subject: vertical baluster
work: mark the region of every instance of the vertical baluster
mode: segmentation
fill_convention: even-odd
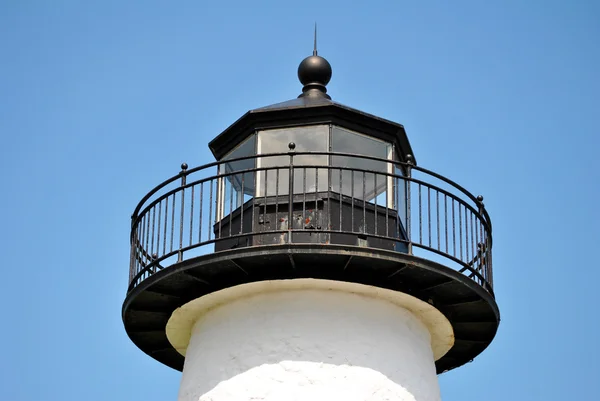
[[[362,190],[363,214],[363,218],[362,223],[363,229],[363,233],[367,234],[367,230],[366,209],[366,175],[364,170],[362,173]]]
[[[265,225],[267,221],[267,203],[268,197],[267,199],[268,191],[268,169],[265,169],[264,174],[265,179],[264,180],[264,194],[263,201],[264,205],[263,212],[263,216],[262,220]],[[265,226],[263,225],[263,229],[265,229]]]
[[[445,252],[448,253],[448,219],[447,200],[447,194],[444,194],[444,216],[445,226],[444,224],[445,232]]]
[[[255,208],[258,198],[260,194],[260,189],[258,186],[257,180],[260,175],[262,175],[262,170],[255,170],[253,174],[253,190],[255,191],[251,204],[251,226],[250,230],[251,236],[250,238],[254,241],[254,235],[253,235],[256,231],[255,223],[256,219]],[[263,161],[263,158],[260,158],[259,161]]]
[[[465,210],[465,218],[464,223],[465,221],[465,250],[466,256],[465,260],[468,264],[470,262],[469,247],[470,247],[469,240],[469,219],[468,215],[469,211],[465,204],[464,208]]]
[[[291,142],[288,144],[290,161],[289,162],[289,184],[288,215],[288,243],[293,243],[292,231],[293,225],[293,203],[294,181],[294,155],[295,143]]]
[[[451,205],[452,215],[452,232],[453,252],[453,256],[456,257],[456,234],[455,213],[455,200],[453,196],[452,199]]]
[[[160,247],[161,232],[162,212],[162,201],[163,203],[162,199],[158,204],[158,217],[157,222],[158,220],[157,233],[157,253],[160,257]]]
[[[245,201],[244,203],[245,189],[245,174],[247,173],[242,173],[241,176],[241,186],[240,203],[239,208],[240,206],[240,229],[239,234],[243,234],[244,215]]]
[[[163,235],[164,233],[163,250],[163,254],[164,256],[167,252],[166,253],[167,237],[168,216],[169,197],[167,196],[165,199],[165,207],[164,222],[164,226],[163,231],[164,229]]]
[[[319,184],[319,169],[317,168],[315,168],[315,204],[313,217],[316,217],[318,209],[318,204]],[[312,222],[311,223],[311,225],[314,225]]]
[[[174,233],[175,217],[175,211],[176,193],[172,193],[171,218],[171,222],[170,227],[171,225],[170,242],[170,251],[168,252],[173,252]]]
[[[355,187],[354,178],[354,170],[351,170],[351,232],[354,232],[355,223],[354,222],[354,211],[355,207],[354,203],[354,185]]]
[[[152,206],[152,219],[151,238],[150,255],[154,255],[155,232],[156,212],[156,206]]]
[[[278,230],[280,229],[279,220],[279,172],[279,168],[276,168],[275,191],[275,229]]]
[[[302,219],[304,220],[306,217],[306,186],[307,172],[307,168],[303,166],[302,171],[303,173],[302,190],[303,199],[302,204]]]
[[[327,171],[327,208],[326,212],[327,218],[327,223],[326,230],[331,230],[332,226],[331,220],[332,218],[331,213],[332,215],[331,201],[332,183],[332,179],[333,171],[328,164]],[[328,240],[331,238],[331,234],[328,232],[326,237]],[[324,210],[325,212],[325,207]]]
[[[437,238],[437,249],[441,251],[440,238],[440,217],[439,202],[440,204],[439,192],[440,191],[436,190],[436,218]]]
[[[213,197],[214,179],[211,178],[209,182],[210,187],[209,192],[209,206],[208,227],[208,232],[207,236],[209,237],[207,239],[209,242],[214,235],[213,228],[214,223],[213,220]],[[216,211],[215,209],[215,213],[216,215]],[[216,210],[216,205],[215,208]]]
[[[148,256],[149,244],[150,224],[149,211],[145,213],[144,218],[146,222],[146,239],[144,248],[144,252],[146,261],[146,266],[148,263]]]
[[[203,180],[200,184],[199,206],[199,218],[198,241],[199,245],[202,241],[202,228],[203,212],[203,208],[204,196],[203,198],[204,186],[205,182]]]
[[[463,246],[462,227],[463,223],[462,216],[462,207],[461,203],[457,202],[458,204],[458,210],[459,218],[458,216],[459,222],[459,236],[460,256],[460,260],[464,262],[463,255]]]
[[[228,216],[229,216],[228,221],[229,232],[228,236],[231,237],[232,233],[232,230],[233,220],[232,220],[234,208],[233,208],[234,186],[233,184],[237,175],[238,174],[234,174],[229,176],[228,177],[230,185],[230,190],[229,194],[230,196]]]
[[[378,236],[378,218],[377,213],[378,215],[377,207],[378,209],[377,190],[377,174],[373,172],[374,178],[374,234]]]
[[[389,192],[390,190],[389,186],[390,179],[391,177],[392,187],[393,187],[395,182],[395,178],[390,176],[389,173],[386,175],[386,179],[385,200],[385,235],[386,237],[390,237],[389,232],[389,201],[391,196],[394,196]],[[392,194],[394,191],[394,187],[392,190]]]
[[[187,170],[187,164],[183,163],[181,167],[182,167],[181,188],[181,202],[179,235],[179,242],[178,261],[183,261],[183,245],[184,227],[185,205],[185,190],[186,180],[187,174],[186,176],[185,170]]]
[[[190,214],[189,236],[189,246],[191,246],[193,242],[193,229],[194,213],[195,193],[195,185],[192,185],[191,189]]]
[[[406,218],[408,242],[408,253],[413,254],[412,247],[413,249],[412,238],[412,178],[412,156],[407,154],[406,175],[407,177],[404,182],[406,187],[405,192],[406,214]]]
[[[476,259],[476,246],[474,228],[474,216],[473,212],[469,209],[470,219],[470,233],[471,243],[472,257]],[[473,267],[475,267],[475,263],[473,263]]]
[[[343,186],[342,181],[343,183],[343,177],[342,170],[340,167],[339,172],[339,224],[338,231],[342,232],[342,221],[343,215],[342,217],[343,203]]]
[[[419,243],[423,245],[422,234],[422,192],[421,185],[422,184],[418,183],[418,196],[419,226]]]
[[[431,249],[432,244],[431,235],[431,203],[430,188],[431,187],[427,186],[427,198],[428,218],[428,245]]]

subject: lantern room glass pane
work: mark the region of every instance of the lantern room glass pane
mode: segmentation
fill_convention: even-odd
[[[252,170],[255,166],[255,158],[252,157],[244,160],[230,161],[232,160],[255,155],[256,151],[256,136],[252,135],[244,141],[222,159],[223,163],[219,165],[219,175],[224,178],[219,179],[218,204],[219,205],[217,218],[219,219],[229,214],[234,210],[240,207],[254,195],[254,179],[255,171],[243,172],[246,170]]]
[[[332,170],[332,191],[348,196],[385,206],[394,207],[394,201],[392,193],[393,181],[388,174],[392,173],[392,164],[382,161],[347,156],[332,156],[332,167],[347,168],[352,170]],[[393,151],[392,144],[339,127],[333,126],[331,140],[332,152],[345,153],[391,160]]]
[[[327,152],[329,148],[329,126],[324,125],[265,130],[258,133],[258,141],[257,145],[258,153],[262,155],[273,153],[289,153],[289,142],[295,143],[295,152]],[[328,165],[328,155],[298,155],[293,157],[294,173],[294,186],[293,193],[297,194],[327,191],[329,182],[327,169],[315,167]],[[289,177],[290,155],[272,156],[258,158],[257,168],[265,169],[257,173],[257,196],[272,196],[289,194]]]

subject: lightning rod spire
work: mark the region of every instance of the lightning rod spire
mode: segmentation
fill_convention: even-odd
[[[317,48],[317,24],[315,21],[314,34],[314,46],[313,55],[316,56],[318,55]]]

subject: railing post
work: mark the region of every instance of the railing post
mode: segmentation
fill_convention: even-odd
[[[413,158],[411,154],[406,154],[406,175],[407,179],[403,181],[405,181],[406,191],[405,190],[406,213],[406,222],[407,226],[406,230],[408,239],[408,254],[411,255],[413,254],[412,236],[411,220],[411,182],[412,174]]]
[[[180,222],[179,243],[178,258],[178,262],[181,262],[183,259],[183,251],[182,253],[183,244],[184,210],[185,202],[184,204],[185,198],[185,189],[182,189],[181,194],[181,203]],[[187,171],[188,166],[185,162],[181,164],[181,169],[182,169],[180,173],[181,177],[181,182],[180,187],[183,188],[186,184]]]
[[[292,237],[293,219],[293,203],[294,181],[294,166],[293,162],[295,149],[296,145],[293,141],[288,144],[290,161],[289,162],[289,188],[288,211],[288,242],[289,244],[293,243]]]
[[[484,241],[481,245],[481,260],[483,260],[484,278],[487,282],[483,284],[488,284],[493,287],[492,281],[491,262],[491,250],[489,246],[489,233],[485,232]],[[483,202],[484,198],[482,195],[476,197],[479,214],[483,217],[485,215],[484,212],[485,207]]]
[[[137,264],[138,262],[136,257],[137,251],[137,242],[138,244],[137,235],[137,229],[136,231],[137,226],[135,223],[138,217],[137,212],[134,212],[131,217],[131,224],[130,245],[131,249],[130,256],[130,274],[129,281],[128,285],[130,285],[132,281],[136,274],[137,268]]]

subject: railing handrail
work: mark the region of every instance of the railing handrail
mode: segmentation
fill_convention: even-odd
[[[254,191],[250,198],[258,199],[270,197],[267,190],[267,171],[276,170],[278,178],[280,171],[289,173],[289,183],[288,194],[280,194],[288,197],[291,203],[292,196],[312,193],[306,190],[306,171],[315,169],[315,192],[326,192],[335,196],[337,190],[332,190],[332,182],[327,180],[338,178],[330,174],[332,170],[339,171],[340,201],[344,195],[342,187],[342,170],[363,175],[363,196],[355,198],[363,202],[363,208],[372,201],[365,199],[365,174],[374,174],[374,186],[377,182],[377,176],[382,176],[394,183],[391,195],[395,206],[389,207],[390,186],[385,190],[386,236],[377,233],[377,221],[375,217],[375,232],[366,234],[374,238],[390,239],[406,243],[411,254],[412,245],[442,256],[463,266],[459,272],[468,271],[471,278],[476,279],[492,293],[493,282],[491,261],[492,235],[492,226],[490,217],[482,201],[482,197],[476,197],[462,186],[447,178],[430,170],[416,166],[409,162],[403,162],[372,156],[338,152],[313,151],[311,152],[291,151],[285,152],[252,155],[225,160],[216,161],[189,169],[184,162],[180,172],[164,181],[147,193],[137,205],[132,215],[131,230],[131,246],[130,289],[144,280],[145,275],[155,272],[161,261],[178,254],[179,261],[183,260],[183,253],[196,248],[228,238],[232,239],[269,233],[280,233],[289,232],[288,242],[293,243],[292,233],[307,230],[291,227],[291,214],[292,208],[288,206],[290,227],[286,230],[257,231],[252,222],[252,231],[233,235],[229,226],[229,236],[221,237],[221,224],[223,211],[226,206],[223,200],[219,182],[227,177],[241,175],[243,184],[245,175],[250,173]],[[389,209],[399,213],[401,209],[395,202],[400,201],[396,187],[401,180],[405,186],[403,211],[406,227],[402,227],[408,234],[405,239],[391,237],[388,231],[387,214]],[[194,180],[188,180],[193,174],[226,164],[233,164],[249,160],[275,157],[287,157],[276,165],[247,168],[236,169],[226,172],[217,168],[216,174],[207,174]],[[209,230],[206,240],[202,241],[202,204],[208,197],[203,198],[204,183],[210,182],[210,212],[208,220],[216,222],[219,214],[219,238],[215,230],[212,238]],[[358,167],[336,166],[333,157],[343,157],[368,160],[399,168],[403,173],[398,175],[395,169],[376,170]],[[198,236],[198,241],[192,241],[194,190],[198,185],[200,189],[200,218]],[[183,236],[184,230],[184,202],[186,198],[186,190],[191,189],[191,208],[189,226],[189,239],[184,240],[188,245],[184,246]],[[292,159],[301,156],[328,156],[327,164],[293,164]],[[173,247],[173,233],[175,221],[175,197],[181,192],[179,196],[181,202],[178,237],[178,247]],[[304,190],[299,194],[295,192],[293,171],[304,171]],[[418,187],[418,212],[413,212],[410,205],[412,201],[409,182]],[[350,231],[341,229],[342,212],[340,207],[340,230],[333,230],[329,227],[321,232],[330,234],[340,232],[351,234],[359,234],[353,227]],[[265,172],[264,196],[258,194],[259,189],[256,185],[256,179],[261,172]],[[320,169],[327,170],[326,180],[328,189],[320,191],[319,173]],[[163,251],[160,253],[161,225],[161,208],[164,204],[164,226]],[[443,214],[445,235],[445,252],[441,242],[444,232],[440,233],[441,227],[440,214]],[[421,207],[421,188],[425,188],[427,197],[425,209]],[[167,253],[167,221],[170,222],[170,247]],[[230,189],[229,213],[233,213],[233,189]],[[449,214],[447,205],[451,200],[451,235],[449,236]],[[455,228],[455,201],[457,205],[459,232]],[[172,196],[171,213],[173,217],[168,220],[167,211]],[[438,185],[428,182],[426,176],[439,180]],[[437,223],[432,221],[432,211],[437,214]],[[411,228],[413,217],[418,219],[418,224]],[[421,223],[422,219],[427,221],[428,227],[422,228]],[[152,245],[147,241],[152,228]],[[442,213],[440,213],[440,198],[444,201]],[[431,190],[435,193],[434,202],[430,200]],[[354,183],[352,178],[352,198],[354,202]],[[452,241],[452,253],[450,253],[449,237]],[[179,184],[173,188],[166,188],[173,183]],[[155,221],[158,208],[158,227]],[[419,171],[417,177],[413,176],[413,171]],[[255,205],[251,213],[254,220]],[[156,254],[153,242],[156,237]],[[275,188],[279,189],[279,177]],[[213,191],[213,182],[218,184]],[[213,192],[218,194],[213,200]],[[245,202],[242,194],[242,207]],[[463,239],[463,228],[466,235]],[[448,185],[448,189],[440,187]],[[464,211],[464,219],[460,212]],[[428,241],[424,240],[428,235]],[[463,256],[463,244],[465,252]]]
[[[492,229],[491,220],[484,205],[471,193],[463,187],[455,182],[437,173],[410,163],[371,156],[340,152],[321,152],[319,151],[303,152],[290,151],[286,152],[272,153],[253,155],[230,159],[212,162],[189,169],[183,169],[177,174],[167,179],[147,193],[137,205],[132,214],[132,219],[136,218],[144,204],[157,192],[161,189],[179,179],[183,176],[188,176],[196,172],[227,163],[232,163],[252,159],[287,156],[291,155],[295,156],[310,155],[336,156],[349,157],[387,163],[419,171],[442,181],[452,186],[467,196],[475,205],[481,205],[481,209],[490,230]],[[318,168],[341,168],[337,166],[319,165]],[[288,167],[285,164],[281,166],[268,166],[269,169]],[[244,170],[240,170],[236,173],[242,173]],[[312,168],[318,167],[314,165]],[[249,169],[250,173],[253,170]]]

